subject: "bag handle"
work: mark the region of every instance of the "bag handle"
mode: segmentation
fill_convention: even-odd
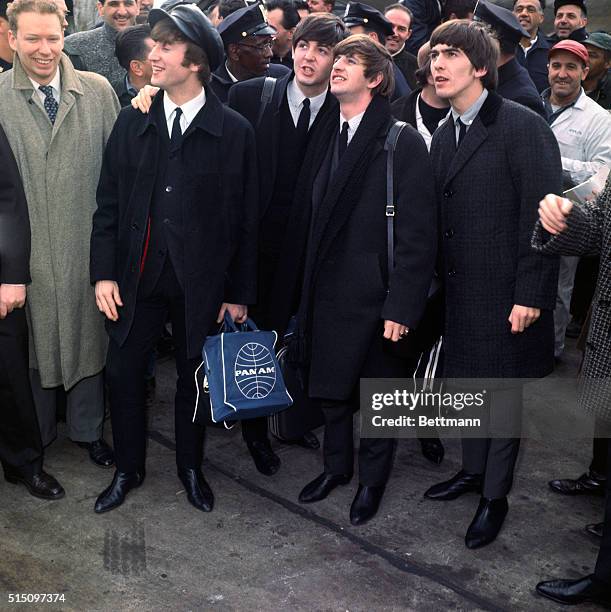
[[[394,265],[394,218],[395,214],[394,191],[394,154],[400,133],[407,124],[401,121],[396,121],[389,129],[385,143],[383,148],[387,151],[386,194],[387,198],[386,207],[387,229],[387,249],[388,269],[389,283]]]
[[[249,318],[243,323],[239,324],[239,328],[226,310],[224,316],[223,328],[221,331],[231,332],[250,331],[259,331],[259,330],[256,324],[253,320]]]

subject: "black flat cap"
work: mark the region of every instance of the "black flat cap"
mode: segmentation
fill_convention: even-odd
[[[380,11],[369,5],[357,2],[349,2],[346,7],[342,20],[347,27],[362,26],[379,31],[386,36],[393,36],[393,28],[391,23]]]
[[[587,15],[587,8],[584,0],[555,0],[554,5],[554,16],[559,8],[566,5],[573,5],[581,8],[584,14]]]
[[[256,4],[238,10],[232,13],[219,24],[218,29],[224,44],[237,43],[249,36],[272,36],[277,33],[276,29],[267,23],[265,9],[261,4]]]
[[[497,33],[500,39],[513,43],[518,44],[523,37],[530,38],[529,34],[520,24],[516,16],[509,10],[485,0],[479,0],[474,13],[474,19],[488,23]]]
[[[177,4],[168,11],[161,9],[152,9],[149,14],[148,21],[152,29],[160,20],[169,19],[176,26],[185,37],[205,51],[211,71],[215,70],[224,61],[224,50],[221,37],[210,21],[195,4]]]

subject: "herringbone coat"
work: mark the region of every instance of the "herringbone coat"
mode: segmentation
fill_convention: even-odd
[[[584,204],[575,204],[567,220],[567,229],[557,236],[552,236],[545,231],[538,220],[532,238],[533,247],[543,253],[550,253],[571,256],[594,254],[600,254],[600,267],[597,286],[592,305],[592,317],[587,339],[580,388],[580,402],[583,407],[597,416],[611,421],[611,330],[611,176],[607,181],[605,189],[595,202]]]

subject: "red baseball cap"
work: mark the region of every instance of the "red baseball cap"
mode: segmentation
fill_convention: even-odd
[[[549,51],[548,56],[550,58],[555,51],[566,51],[575,55],[587,66],[589,65],[589,56],[587,50],[584,45],[576,41],[569,39],[565,39],[555,44]]]

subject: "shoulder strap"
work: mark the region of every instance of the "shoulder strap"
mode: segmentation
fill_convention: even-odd
[[[273,96],[276,84],[277,79],[273,77],[266,77],[263,86],[261,94],[259,111],[256,126],[254,127],[258,128],[262,120],[265,110],[270,102]]]
[[[394,193],[394,154],[400,133],[407,124],[401,121],[396,121],[390,126],[387,136],[384,147],[387,152],[386,192],[387,242],[388,264],[388,270],[389,280],[394,268],[394,218],[395,214]]]

